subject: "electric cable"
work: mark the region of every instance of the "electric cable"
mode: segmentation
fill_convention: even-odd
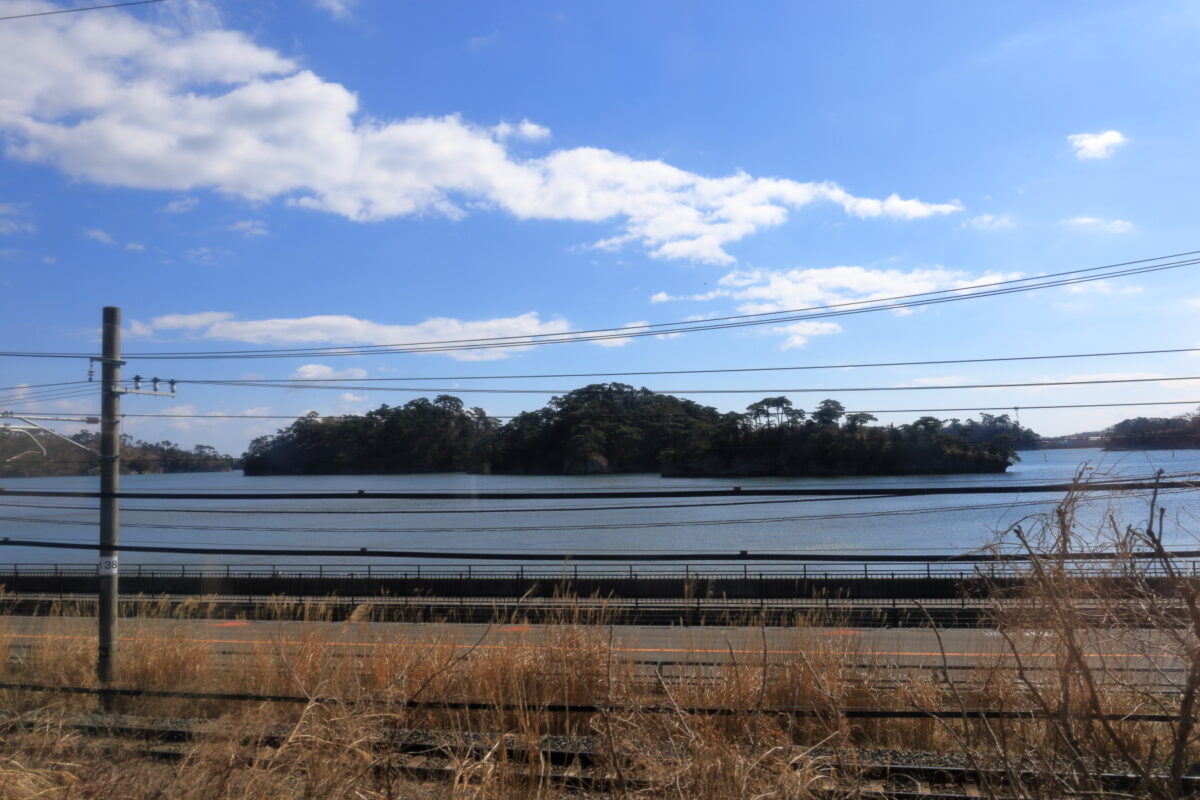
[[[1049,360],[1156,355],[1200,352],[1200,348],[1170,348],[1151,350],[1021,356],[944,359],[912,361],[758,367],[628,371],[622,372],[518,374],[508,375],[461,375],[416,377],[356,378],[358,382],[400,382],[424,380],[507,380],[557,378],[625,377],[698,374],[726,374],[764,372],[861,369],[906,366],[923,366]],[[196,384],[277,383],[286,384],[299,381],[305,383],[324,383],[346,380],[342,378],[321,378],[251,379],[239,378],[235,379],[203,379],[178,381]]]
[[[118,552],[167,553],[195,555],[246,556],[360,557],[472,561],[531,561],[565,563],[577,561],[608,562],[658,562],[679,563],[704,561],[719,562],[768,562],[791,563],[809,562],[854,563],[968,563],[1019,562],[1031,560],[1036,556],[1014,553],[923,554],[861,554],[857,555],[776,551],[642,553],[633,555],[610,552],[592,553],[559,552],[513,553],[489,551],[468,552],[378,549],[364,547],[351,549],[336,548],[198,547],[122,544],[110,548]],[[90,543],[3,538],[0,546],[98,551],[101,546],[95,542]],[[1161,558],[1162,552],[1079,552],[1062,555],[1066,561]],[[1189,559],[1200,558],[1200,550],[1165,552],[1168,557]]]
[[[436,526],[374,528],[338,527],[262,526],[135,522],[122,522],[123,527],[155,530],[252,533],[377,534],[465,534],[484,533],[496,535],[537,532],[621,531],[639,529],[683,529],[738,525],[776,524],[919,515],[968,511],[985,511],[1042,506],[1055,503],[1052,499],[1009,502],[866,512],[695,520],[678,520],[570,525],[470,526]],[[95,521],[30,516],[0,516],[1,522],[95,527]],[[91,509],[79,509],[75,513],[91,512]],[[1167,496],[1173,492],[1160,492]]]
[[[1136,401],[1113,403],[1081,403],[1024,405],[1017,403],[993,406],[847,410],[846,414],[860,413],[883,414],[1012,411],[1016,409],[1021,411],[1090,408],[1191,405],[1200,406],[1200,399],[1171,401]],[[306,417],[306,413],[286,414],[189,414],[165,413],[122,413],[121,418],[203,419],[222,420],[246,420],[259,419],[296,420]],[[318,419],[336,419],[363,415],[342,413],[338,414],[319,414]],[[79,416],[79,412],[42,412],[38,415]],[[489,419],[513,419],[521,415],[488,415]],[[619,415],[623,419],[635,418],[639,415]],[[618,418],[617,415],[600,415],[606,418]],[[1047,439],[1061,438],[1051,436]]]
[[[518,513],[598,512],[667,509],[702,509],[724,507],[760,506],[819,502],[819,503],[873,499],[889,499],[895,495],[881,494],[834,497],[815,497],[709,502],[580,506],[545,506],[528,508],[498,507],[454,509],[439,508],[425,509],[331,509],[270,508],[262,509],[222,509],[187,507],[122,507],[122,513],[147,513],[243,515],[265,514],[346,516],[365,515],[424,515]],[[96,506],[70,506],[27,503],[0,503],[0,507],[98,512]],[[1161,475],[1162,481],[1175,482],[1200,478],[1200,473],[1185,472]],[[1122,481],[1138,483],[1154,481],[1154,476],[1140,477],[1125,476]],[[1043,483],[1056,483],[1058,479],[1048,478]],[[1010,503],[1000,503],[996,507],[1002,507]],[[871,514],[880,512],[861,512]]]
[[[678,323],[677,327],[651,331],[647,325],[634,328],[608,329],[611,333],[581,335],[576,333],[534,334],[462,341],[472,343],[455,345],[437,343],[343,346],[284,352],[270,351],[222,351],[217,355],[175,354],[129,354],[126,359],[161,359],[184,360],[211,359],[328,357],[396,353],[439,353],[506,348],[526,348],[543,345],[628,339],[676,333],[680,334],[821,319],[881,311],[920,307],[983,297],[998,296],[1159,271],[1198,264],[1200,258],[1191,261],[1081,278],[953,296],[809,313],[764,320],[747,320],[717,324]],[[869,301],[857,301],[838,305],[855,305]],[[960,292],[965,290],[955,289],[946,292]]]
[[[93,6],[62,9],[48,11],[27,13],[0,17],[1,21],[56,15],[98,10],[118,8],[164,2],[166,0],[128,0],[124,2]]]
[[[1119,491],[1194,489],[1194,483],[1183,481],[1102,481],[1079,484],[1074,482],[1051,484],[990,484],[947,486],[803,487],[742,487],[680,490],[556,491],[491,492],[371,491],[366,490],[313,492],[301,491],[277,492],[158,492],[122,491],[109,494],[93,491],[9,489],[0,486],[0,498],[17,497],[101,498],[153,500],[342,500],[362,501],[369,500],[501,500],[506,501],[533,500],[668,499],[736,497],[835,497],[877,495],[904,497],[969,494],[1002,494]]]
[[[771,324],[921,306],[1001,295],[1180,268],[1200,263],[1200,258],[1184,258],[1200,252],[1188,252],[1034,276],[882,298],[871,298],[821,306],[715,318],[650,324],[633,328],[602,328],[554,333],[443,340],[382,345],[357,345],[317,348],[286,348],[239,350],[137,352],[124,354],[124,359],[226,359],[361,355],[373,353],[434,352],[486,349],[494,347],[527,347],[548,344],[615,339]],[[93,358],[91,354],[51,352],[0,351],[2,357]]]
[[[728,394],[792,394],[811,393],[836,394],[859,392],[937,391],[1062,386],[1125,384],[1200,380],[1200,376],[1168,376],[1164,377],[1118,378],[943,385],[842,387],[743,388],[675,389],[649,389],[652,393],[662,395]],[[374,386],[366,386],[351,384],[310,384],[304,383],[282,384],[251,382],[226,383],[214,381],[181,381],[177,383],[200,383],[225,386],[284,389],[314,389],[332,391],[358,391],[445,394],[457,393],[486,394],[534,394],[563,395],[571,393],[573,389],[517,388],[479,388],[467,387],[457,388]]]

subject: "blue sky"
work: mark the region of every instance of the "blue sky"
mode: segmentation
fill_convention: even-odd
[[[785,309],[929,291],[1197,249],[1197,64],[1192,51],[1200,20],[1197,3],[604,3],[418,3],[377,0],[169,1],[139,7],[0,21],[0,350],[94,352],[102,305],[124,309],[126,351],[315,347],[537,334]],[[806,324],[493,351],[307,359],[147,362],[135,371],[172,378],[461,376],[785,366],[1199,347],[1200,273],[1193,267],[1131,278]],[[830,394],[852,409],[882,410],[1200,399],[1200,386],[1187,381],[991,390],[953,389],[953,384],[1200,375],[1200,360],[1180,355],[1086,360],[622,379],[656,389],[782,389],[925,385],[939,390]],[[126,412],[242,415],[357,412],[415,395],[360,389],[326,392],[184,385],[177,399],[127,398]],[[136,438],[211,443],[234,453],[284,420],[137,419],[124,429]],[[1127,416],[1184,413],[1190,406],[1020,411],[1020,421],[1047,435],[1103,427]],[[80,380],[87,366],[79,361],[0,358],[0,386]],[[462,394],[495,415],[542,406],[548,394]],[[21,403],[11,390],[0,410],[94,412],[91,398]],[[586,379],[493,380],[488,387],[570,390]],[[0,16],[64,8],[41,0],[0,0]],[[696,395],[699,401],[738,410],[762,395]],[[486,384],[450,378],[422,384],[453,391]],[[827,394],[794,392],[793,403],[809,409]],[[907,422],[918,413],[879,414],[884,421]]]

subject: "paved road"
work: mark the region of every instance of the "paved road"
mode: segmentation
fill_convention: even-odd
[[[759,663],[764,655],[773,662],[836,654],[843,655],[853,662],[883,666],[961,667],[1017,663],[1006,640],[994,631],[978,629],[948,629],[937,632],[928,629],[754,628],[709,627],[617,626],[610,629],[615,656],[634,661],[669,662]],[[122,619],[119,632],[121,641],[184,639],[203,642],[222,652],[248,651],[265,642],[286,646],[321,640],[350,652],[388,642],[439,642],[483,650],[522,647],[553,647],[553,629],[544,626],[423,623],[323,623],[319,622]],[[96,621],[77,617],[54,618],[13,616],[0,618],[0,635],[21,646],[67,639],[95,639]],[[1088,636],[1087,655],[1091,663],[1138,669],[1180,666],[1175,659],[1150,655],[1160,647],[1154,636],[1137,643],[1103,631]],[[1024,635],[1017,644],[1024,662],[1030,666],[1048,663],[1055,642],[1037,633]],[[606,637],[610,628],[597,628]]]

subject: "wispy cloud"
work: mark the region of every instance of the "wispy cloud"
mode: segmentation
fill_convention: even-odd
[[[766,332],[770,334],[785,335],[784,339],[780,346],[782,350],[803,348],[812,337],[839,334],[843,329],[839,324],[830,322],[802,321],[796,323],[768,328]]]
[[[239,320],[230,312],[209,311],[189,314],[175,314],[156,317],[147,322],[134,321],[130,325],[130,334],[144,337],[162,334],[183,334],[186,338],[230,341],[263,345],[323,345],[328,346],[389,345],[402,346],[422,342],[451,340],[470,341],[506,337],[510,346],[502,348],[453,350],[443,354],[456,360],[473,361],[500,359],[537,345],[523,337],[565,333],[571,328],[565,319],[542,320],[537,313],[531,312],[513,317],[479,320],[464,320],[441,317],[428,319],[412,325],[384,324],[344,315]],[[321,365],[308,365],[315,369],[326,369]]]
[[[908,270],[875,269],[856,266],[839,266],[827,268],[781,270],[758,269],[731,271],[718,280],[716,288],[694,295],[673,295],[659,291],[649,298],[654,303],[681,301],[704,302],[725,298],[736,301],[736,309],[742,314],[763,314],[795,309],[816,308],[857,301],[867,302],[930,292],[965,289],[978,285],[1022,277],[1020,273],[987,273],[975,275],[938,266]],[[783,349],[803,346],[811,336],[836,334],[843,330],[837,323],[805,321],[796,324],[770,327],[767,332],[786,336]]]
[[[1006,215],[1002,215],[983,214],[974,217],[963,223],[963,227],[970,227],[979,230],[998,230],[1011,228],[1015,226],[1014,220],[1010,217]]]
[[[180,214],[187,213],[195,209],[199,203],[199,199],[192,197],[188,197],[173,201],[158,209],[164,213],[173,214]]]
[[[25,209],[22,205],[15,203],[0,203],[0,236],[10,236],[22,233],[36,233],[36,227],[33,223],[16,218]]]
[[[500,35],[498,31],[493,31],[487,34],[471,37],[468,41],[468,48],[473,51],[477,52],[483,50],[499,41]]]
[[[265,222],[260,220],[243,220],[235,223],[227,229],[233,232],[238,233],[245,238],[264,237],[269,235],[269,231]]]
[[[1109,233],[1120,234],[1132,231],[1134,227],[1131,222],[1119,219],[1107,220],[1101,218],[1086,216],[1078,216],[1060,220],[1061,224],[1077,228],[1103,231]]]
[[[1086,283],[1073,284],[1067,287],[1068,292],[1074,294],[1099,294],[1103,295],[1120,294],[1129,295],[1142,293],[1143,288],[1139,286],[1127,286],[1117,287],[1105,280],[1099,280]]]
[[[621,347],[633,341],[633,337],[613,337],[615,338],[602,339],[592,342],[599,346],[611,348],[616,347]],[[639,328],[644,328],[651,323],[644,321],[638,321],[623,325],[622,328],[630,329]]]
[[[314,4],[319,8],[327,12],[336,19],[344,19],[349,18],[352,14],[353,9],[357,4],[357,0],[314,0]]]
[[[184,252],[184,257],[188,260],[198,264],[210,265],[231,255],[231,251],[221,248],[217,248],[206,246],[198,246],[200,247],[190,248]]]
[[[366,377],[368,373],[365,369],[357,368],[351,368],[336,370],[328,365],[316,364],[308,364],[300,367],[292,373],[289,377],[296,380],[325,380],[348,379],[360,379]]]
[[[113,246],[118,244],[112,234],[101,229],[92,228],[83,229],[82,234],[84,237],[101,243],[107,245]]]

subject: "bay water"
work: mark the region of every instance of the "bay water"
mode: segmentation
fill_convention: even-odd
[[[529,554],[621,554],[633,562],[648,553],[775,552],[843,555],[849,563],[865,554],[945,554],[979,550],[1021,520],[1028,530],[1062,498],[1061,493],[991,495],[973,494],[892,498],[718,498],[631,500],[391,500],[374,498],[339,500],[124,500],[122,506],[121,544],[227,548],[347,549],[346,557],[211,555],[123,552],[122,572],[142,564],[246,564],[305,565],[448,568],[535,564]],[[1003,474],[890,477],[669,479],[650,474],[589,476],[506,476],[462,474],[244,477],[240,472],[122,476],[123,491],[186,492],[527,492],[645,490],[669,491],[695,488],[860,487],[885,491],[888,487],[1012,485],[1068,482],[1082,472],[1093,480],[1148,479],[1161,469],[1168,475],[1200,474],[1200,450],[1107,452],[1094,449],[1025,451],[1020,461]],[[0,538],[54,542],[96,543],[95,499],[17,498],[0,493]],[[1167,510],[1166,540],[1173,547],[1196,547],[1200,530],[1200,494],[1187,491],[1165,493],[1159,501]],[[1081,523],[1094,526],[1110,508],[1123,524],[1145,525],[1149,509],[1148,492],[1116,495],[1089,494],[1079,509]],[[95,550],[58,550],[8,544],[0,548],[0,564],[95,564]],[[8,490],[98,490],[97,477],[0,479],[0,488]],[[452,558],[377,558],[368,552],[380,549],[450,553]],[[471,553],[504,554],[500,562],[472,557]],[[652,569],[682,569],[679,563],[654,565]],[[707,569],[742,569],[727,565]]]

